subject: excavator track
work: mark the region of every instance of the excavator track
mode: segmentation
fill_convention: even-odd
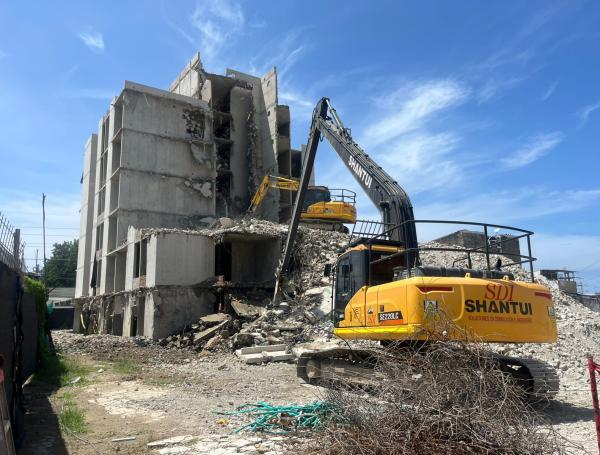
[[[528,358],[518,358],[496,355],[494,357],[498,362],[503,370],[509,372],[525,389],[529,399],[532,401],[540,401],[549,400],[555,397],[559,390],[559,378],[554,368],[548,364],[539,360]]]
[[[297,376],[306,382],[317,385],[343,387],[361,387],[365,388],[374,387],[380,379],[374,367],[378,357],[384,354],[375,350],[342,348],[332,348],[323,350],[306,352],[301,354],[297,362]],[[529,402],[536,403],[544,402],[553,398],[559,392],[559,379],[554,369],[546,363],[535,359],[510,357],[494,355],[494,359],[498,362],[499,366],[525,390]]]

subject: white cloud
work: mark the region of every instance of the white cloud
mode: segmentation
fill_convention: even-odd
[[[88,48],[95,52],[103,52],[105,47],[103,37],[100,32],[96,32],[89,30],[91,31],[84,32],[79,34],[79,37]]]
[[[233,35],[241,30],[245,22],[244,13],[239,3],[229,0],[199,1],[190,19],[192,24],[200,34],[200,46],[204,55],[210,58],[214,57],[222,48],[226,41],[230,39]]]
[[[600,101],[596,102],[596,103],[583,107],[578,113],[581,123],[580,125],[583,126],[588,120],[591,114],[595,111],[599,109],[600,109]]]
[[[542,100],[545,101],[549,99],[552,96],[556,89],[558,85],[559,81],[557,80],[550,85],[544,93],[542,97]]]
[[[372,148],[405,134],[423,127],[427,121],[431,119],[433,115],[462,103],[468,99],[469,91],[467,87],[453,80],[437,80],[402,88],[390,94],[376,99],[376,103],[380,109],[382,119],[368,126],[364,136],[364,142]]]
[[[507,90],[513,88],[524,80],[523,78],[512,77],[514,78],[498,79],[494,78],[487,81],[478,92],[477,97],[479,103],[484,103],[490,100],[499,96],[503,90]]]
[[[285,77],[290,69],[298,62],[300,57],[309,47],[306,40],[306,28],[299,28],[290,30],[282,36],[278,36],[264,45],[262,49],[251,58],[247,69],[250,73],[259,75],[264,73],[274,67],[277,67],[278,75],[284,85],[289,84],[291,77]],[[293,91],[289,86],[285,88]]]
[[[556,4],[544,9],[538,9],[535,14],[526,21],[521,28],[515,31],[509,31],[510,35],[501,36],[497,37],[501,45],[496,51],[491,53],[489,56],[482,64],[478,65],[481,70],[492,72],[501,67],[526,64],[534,58],[552,34],[552,29],[548,26],[563,6],[560,4]]]
[[[289,105],[294,121],[305,121],[310,120],[317,101],[310,98],[293,89],[288,88],[280,91],[278,97],[279,104]],[[289,87],[288,83],[283,86]],[[305,139],[301,140],[305,142]]]
[[[465,198],[453,198],[451,202],[443,201],[427,204],[419,204],[415,209],[418,219],[453,219],[470,221],[493,222],[497,224],[508,224],[536,219],[546,216],[569,213],[588,208],[600,202],[600,189],[555,191],[540,187],[526,187],[519,189],[475,194]]]
[[[390,174],[396,176],[402,176],[401,184],[413,193],[432,190],[442,187],[446,187],[456,183],[462,178],[461,171],[462,166],[454,159],[454,154],[461,141],[460,136],[453,132],[431,133],[422,131],[407,134],[379,148],[379,159]]]
[[[513,154],[502,159],[502,161],[507,168],[514,169],[525,166],[539,159],[548,153],[553,148],[559,144],[564,139],[564,135],[560,132],[551,132],[553,133],[540,134],[533,137],[523,146],[513,153]]]

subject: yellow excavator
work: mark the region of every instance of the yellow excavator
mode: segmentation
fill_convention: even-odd
[[[317,148],[322,136],[326,138],[381,213],[383,219],[376,231],[359,232],[334,263],[325,269],[326,274],[333,274],[332,295],[332,313],[335,336],[347,340],[407,341],[437,339],[510,343],[554,343],[557,339],[556,317],[551,291],[534,281],[530,241],[531,231],[483,223],[431,220],[415,220],[411,200],[397,182],[370,158],[354,141],[327,98],[322,98],[314,111],[303,169],[288,233],[278,271],[275,300],[291,266],[290,257]],[[343,377],[350,378],[362,368],[368,371],[370,351],[337,347],[332,349],[304,353],[298,358],[297,375],[309,383]],[[535,359],[515,358],[497,355],[495,359],[501,368],[521,383],[530,397],[548,399],[558,392],[558,376],[550,365]],[[484,241],[478,248],[426,247],[418,245],[416,227],[418,223],[438,223],[469,225],[481,228]],[[506,229],[517,233],[512,240],[524,239],[528,247],[528,255],[511,255],[511,263],[504,264],[494,256],[494,245],[488,235],[489,230]],[[439,267],[434,264],[422,265],[421,258],[431,254],[432,249],[460,253],[462,267]],[[530,281],[520,281],[508,270],[507,266],[529,264]],[[477,256],[485,259],[483,268],[474,268],[472,259]]]
[[[322,186],[308,186],[304,199],[300,218],[303,223],[333,230],[342,231],[346,229],[344,224],[352,224],[356,223],[355,192],[345,189],[332,189]],[[297,192],[299,185],[298,180],[271,175],[265,175],[252,199],[248,212],[253,214],[259,208],[270,188],[276,188],[280,190]]]

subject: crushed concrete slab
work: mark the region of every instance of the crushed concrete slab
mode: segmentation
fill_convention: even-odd
[[[215,313],[213,314],[207,315],[200,318],[201,321],[207,324],[218,324],[225,321],[229,321],[231,318],[230,316],[224,313]]]
[[[241,301],[236,299],[232,299],[231,306],[234,311],[238,316],[246,318],[251,317],[258,317],[264,315],[266,312],[266,308],[259,306],[250,304],[250,303]]]
[[[266,346],[258,346],[242,348],[236,351],[236,355],[246,362],[248,364],[256,364],[265,363],[273,361],[286,361],[294,359],[294,355],[290,351],[287,345],[268,345]]]
[[[226,319],[214,326],[208,328],[194,335],[194,343],[199,343],[213,337],[215,335],[228,324],[229,320],[230,319]]]

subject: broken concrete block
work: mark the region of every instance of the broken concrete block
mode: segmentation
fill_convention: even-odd
[[[239,348],[251,346],[254,342],[255,337],[253,334],[249,333],[237,333],[233,338],[233,346],[235,349],[239,349]]]
[[[321,295],[324,291],[325,288],[323,287],[315,287],[317,288],[313,288],[306,291],[303,293],[307,296],[310,296]]]
[[[196,439],[193,435],[182,435],[181,436],[177,436],[148,443],[146,447],[156,448],[165,447],[177,444],[187,443],[192,441]]]
[[[208,325],[213,325],[221,323],[221,322],[230,320],[231,318],[228,314],[222,313],[213,313],[215,314],[211,314],[201,317],[200,320]]]
[[[214,336],[229,323],[229,319],[226,319],[219,324],[204,330],[194,335],[194,340],[192,341],[196,344],[208,339]]]
[[[208,340],[208,341],[204,347],[204,350],[209,351],[213,350],[214,349],[222,342],[223,342],[223,338],[220,336],[216,336]]]
[[[273,361],[285,361],[292,360],[294,356],[288,349],[286,345],[281,344],[277,345],[259,346],[252,347],[248,347],[236,350],[236,355],[246,362],[248,364],[256,364],[265,363]]]
[[[321,296],[321,302],[314,310],[317,316],[321,319],[328,319],[331,313],[332,307],[332,290],[330,287],[326,287],[323,292]]]
[[[233,299],[231,302],[231,306],[237,315],[241,317],[255,317],[264,315],[266,312],[266,308],[237,300]]]
[[[225,228],[231,228],[235,225],[234,221],[230,218],[226,217],[220,217],[219,220],[220,227]]]

